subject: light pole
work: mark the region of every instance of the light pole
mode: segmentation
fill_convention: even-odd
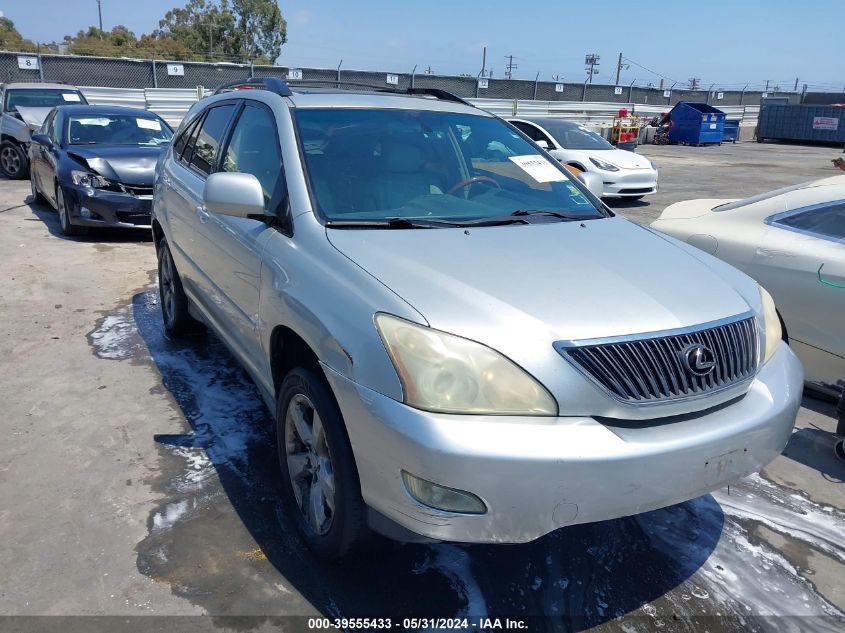
[[[99,24],[99,28],[102,33],[103,30],[102,7],[102,0],[96,0],[98,5]]]

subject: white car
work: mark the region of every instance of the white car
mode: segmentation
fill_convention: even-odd
[[[649,159],[630,151],[618,149],[595,132],[577,123],[553,118],[507,118],[508,121],[550,153],[556,159],[578,172],[592,172],[600,175],[604,184],[603,197],[621,197],[635,200],[657,192],[658,171]]]
[[[785,326],[785,333],[792,348],[803,362],[807,380],[835,394],[845,382],[845,174],[797,185],[740,200],[702,199],[677,203],[668,207],[651,226],[710,253],[747,273],[771,293]]]

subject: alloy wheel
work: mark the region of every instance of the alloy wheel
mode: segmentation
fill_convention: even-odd
[[[0,164],[5,172],[10,175],[15,175],[21,170],[21,163],[19,155],[14,148],[6,146],[0,150]]]
[[[298,507],[310,529],[318,535],[326,534],[331,527],[335,505],[335,489],[331,457],[326,435],[321,419],[312,402],[305,394],[297,393],[291,399],[287,407],[285,425],[285,453],[290,481]]]
[[[165,322],[169,327],[172,323],[173,318],[176,312],[176,297],[174,285],[174,276],[173,263],[168,249],[164,249],[161,258],[161,266],[159,283],[160,285],[160,292]]]

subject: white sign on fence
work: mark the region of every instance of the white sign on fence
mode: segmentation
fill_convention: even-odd
[[[478,81],[478,88],[483,89],[487,89],[489,86],[489,80],[486,78],[479,78]]]
[[[399,81],[399,76],[395,74],[387,74],[386,77],[386,83],[389,84],[394,85],[398,85]]]
[[[184,76],[184,66],[181,64],[168,63],[167,66],[167,72],[169,76]]]
[[[769,96],[767,92],[763,92],[762,94],[762,98],[765,99]]]
[[[617,95],[621,95],[623,91],[623,89],[624,88],[616,86],[618,87],[614,87],[614,94]]]
[[[812,127],[815,130],[834,130],[832,131],[838,130],[839,118],[835,117],[814,117]]]
[[[722,100],[724,97],[724,93],[722,92],[718,92],[716,95],[717,100]]]
[[[556,85],[555,83],[555,92],[561,93],[564,92],[564,84],[557,83]]]
[[[39,58],[36,56],[22,56],[17,56],[17,61],[19,69],[26,70],[39,70]]]
[[[303,73],[301,69],[289,69],[287,73],[287,80],[303,80]]]
[[[663,93],[663,97],[668,98],[671,96],[671,90],[664,90]]]

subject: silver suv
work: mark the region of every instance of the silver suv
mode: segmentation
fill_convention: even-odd
[[[276,417],[279,460],[286,500],[307,544],[323,557],[341,557],[362,542],[371,528],[396,539],[504,543],[528,542],[562,526],[621,517],[680,502],[719,488],[762,467],[781,451],[792,431],[802,392],[802,367],[782,339],[778,316],[770,296],[749,277],[692,247],[616,216],[555,160],[507,122],[443,92],[322,89],[268,79],[226,88],[194,105],[157,168],[153,220],[165,330],[172,335],[187,333],[202,321],[220,337],[249,371]]]

